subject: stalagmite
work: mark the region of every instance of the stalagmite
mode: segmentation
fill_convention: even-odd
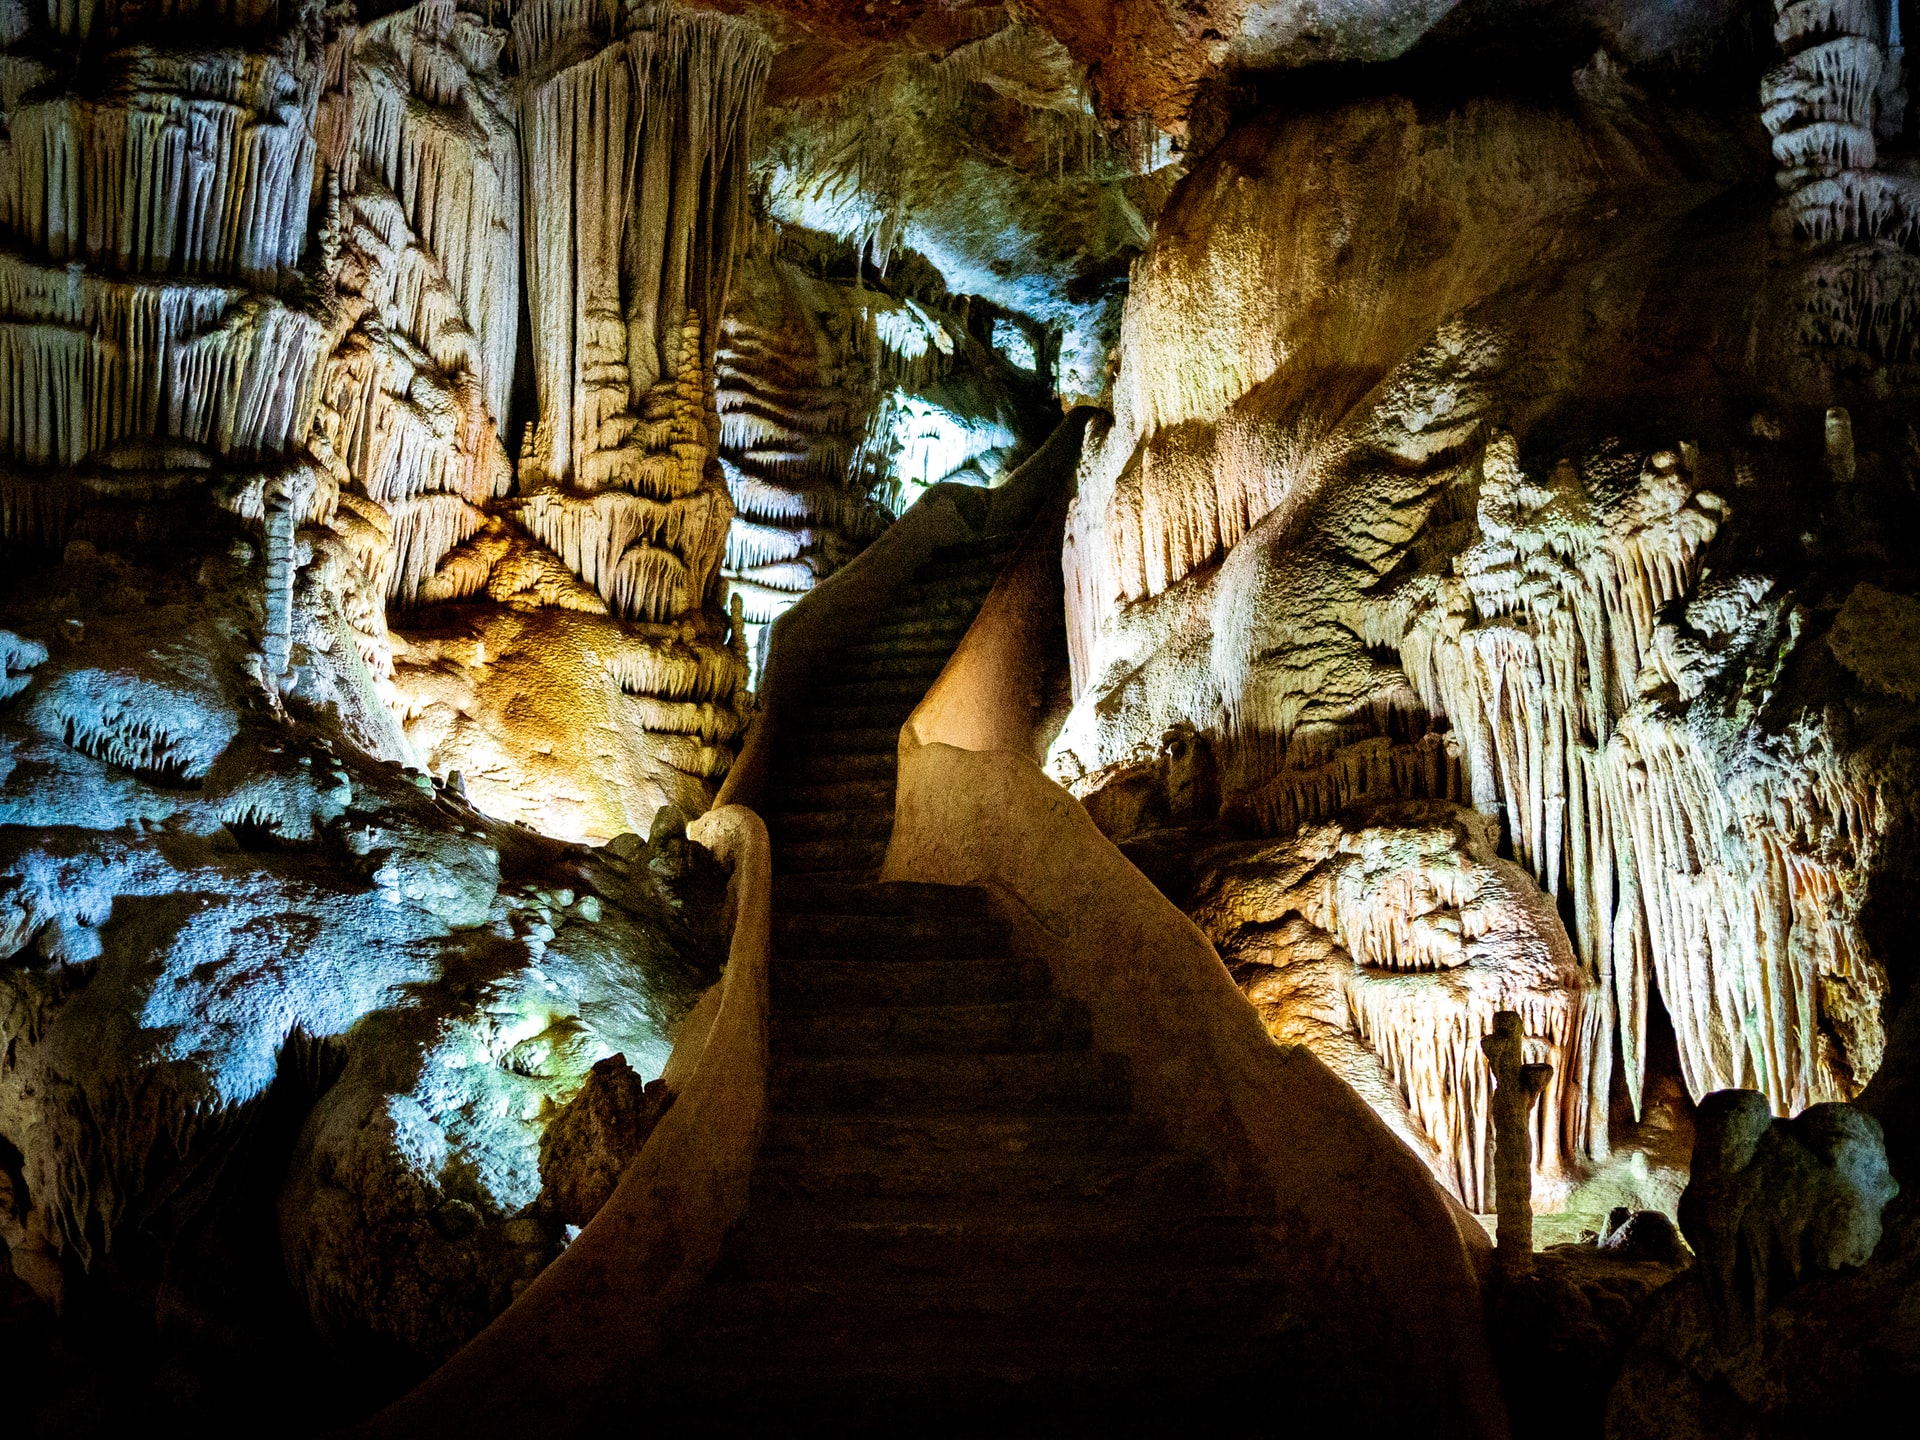
[[[1551,1066],[1525,1062],[1525,1032],[1520,1015],[1510,1010],[1496,1013],[1492,1032],[1480,1041],[1494,1077],[1493,1113],[1495,1190],[1498,1224],[1496,1253],[1503,1268],[1510,1273],[1527,1270],[1533,1259],[1533,1220],[1530,1115],[1551,1074]]]
[[[266,554],[265,610],[266,614],[264,652],[269,675],[277,677],[287,674],[291,650],[295,559],[296,500],[292,485],[284,478],[277,478],[268,486],[264,523]]]

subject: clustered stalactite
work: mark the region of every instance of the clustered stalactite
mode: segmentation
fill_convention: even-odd
[[[744,721],[746,670],[729,635],[721,567],[733,511],[718,459],[711,316],[723,313],[744,213],[749,128],[770,58],[766,39],[742,22],[663,7],[522,6],[514,20],[470,0],[427,0],[365,21],[317,5],[218,16],[228,48],[189,48],[197,11],[160,18],[6,8],[0,62],[0,228],[17,250],[0,261],[0,393],[6,394],[0,532],[44,549],[102,530],[102,513],[134,510],[141,535],[182,496],[203,492],[268,535],[266,673],[297,689],[301,645],[329,648],[342,631],[428,764],[447,763],[415,721],[432,706],[403,634],[485,606],[595,618],[605,635],[567,659],[633,702],[622,724],[655,777],[653,802],[697,803],[724,772]],[[519,343],[525,267],[538,404],[517,467],[505,444]],[[107,34],[109,83],[75,96],[51,84],[50,52]],[[497,736],[492,761],[508,809],[513,747],[554,738]],[[587,834],[646,824],[626,814],[579,821]],[[284,615],[290,596],[306,596],[326,614]],[[429,669],[447,658],[436,637],[422,653]]]
[[[1600,456],[1529,478],[1511,458],[1488,469],[1479,504],[1480,541],[1455,563],[1455,575],[1410,591],[1406,628],[1392,638],[1425,706],[1451,719],[1477,807],[1505,811],[1515,854],[1549,894],[1571,898],[1572,936],[1614,1017],[1628,1090],[1638,1111],[1645,1077],[1649,996],[1656,984],[1676,1030],[1683,1076],[1695,1096],[1730,1087],[1760,1090],[1785,1112],[1852,1096],[1877,1067],[1883,1044],[1876,1004],[1886,985],[1848,903],[1881,822],[1873,789],[1817,739],[1797,763],[1744,766],[1729,786],[1725,759],[1686,714],[1712,677],[1717,651],[1794,624],[1780,594],[1762,577],[1727,575],[1702,588],[1699,560],[1726,507],[1701,473],[1778,465],[1765,451],[1705,458],[1684,446],[1645,457]],[[1765,699],[1757,690],[1745,698],[1749,714]],[[1662,618],[1684,604],[1684,620]]]
[[[129,538],[166,529],[152,518],[209,493],[264,523],[263,490],[299,466],[319,394],[329,327],[292,282],[304,248],[315,167],[314,117],[320,90],[318,7],[247,12],[223,48],[183,49],[173,42],[200,17],[190,8],[153,22],[108,6],[0,7],[0,232],[7,248],[0,256],[0,528],[12,542],[54,551],[73,538]],[[97,82],[77,94],[57,83],[61,66],[78,62],[83,45]],[[303,500],[330,505],[314,485],[292,482]]]
[[[1901,135],[1905,112],[1904,57],[1897,0],[1776,0],[1775,38],[1787,57],[1765,76],[1761,90],[1762,119],[1771,136],[1786,225],[1815,251],[1799,277],[1799,314],[1795,339],[1810,350],[1849,350],[1874,363],[1908,364],[1920,357],[1920,327],[1913,322],[1920,288],[1920,178],[1880,165],[1880,145]]]
[[[1809,726],[1774,752],[1752,735],[1729,745],[1690,713],[1730,651],[1784,651],[1804,621],[1790,597],[1762,576],[1722,573],[1703,585],[1700,557],[1723,523],[1722,487],[1784,482],[1785,459],[1762,437],[1747,451],[1703,456],[1689,444],[1644,455],[1604,452],[1530,471],[1509,436],[1495,435],[1475,465],[1474,539],[1447,568],[1384,588],[1344,619],[1405,675],[1343,723],[1294,728],[1259,710],[1260,689],[1242,692],[1224,737],[1231,810],[1258,832],[1281,837],[1404,799],[1451,801],[1503,819],[1513,855],[1546,895],[1566,902],[1577,965],[1542,987],[1540,1014],[1519,1003],[1540,1058],[1555,1067],[1538,1139],[1543,1177],[1604,1156],[1615,1038],[1635,1115],[1644,1101],[1652,996],[1657,992],[1673,1025],[1688,1091],[1758,1090],[1783,1113],[1855,1096],[1881,1062],[1887,973],[1861,931],[1860,893],[1892,814],[1878,777],[1835,751],[1831,737]],[[1356,991],[1349,1000],[1352,1027],[1373,1045],[1441,1158],[1439,1171],[1469,1201],[1486,1194],[1472,1158],[1483,1153],[1485,1068],[1476,1047],[1501,1000],[1463,1009],[1427,996],[1388,1021]],[[1353,917],[1301,910],[1359,962],[1372,945]],[[1744,727],[1767,701],[1778,658],[1735,701]],[[1405,919],[1425,912],[1376,879],[1385,912]],[[1428,1091],[1453,1097],[1456,1114],[1421,1099]]]

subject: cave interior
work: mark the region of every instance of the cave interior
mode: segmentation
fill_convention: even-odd
[[[1387,1435],[1633,1440],[1870,1434],[1920,1406],[1920,96],[1906,87],[1907,0],[0,0],[0,1434],[26,1436],[589,1436],[654,1425],[707,1435]]]

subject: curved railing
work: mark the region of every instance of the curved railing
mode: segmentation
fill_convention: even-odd
[[[1276,1280],[1297,1300],[1308,1344],[1334,1361],[1317,1371],[1325,1394],[1275,1396],[1281,1409],[1423,1416],[1422,1433],[1495,1436],[1505,1432],[1504,1409],[1486,1340],[1473,1236],[1486,1239],[1370,1110],[1306,1049],[1275,1044],[1206,938],[1096,827],[1081,805],[1036,764],[1034,679],[1063,611],[1059,545],[1065,498],[1048,507],[944,671],[902,729],[895,826],[882,878],[981,885],[993,894],[1024,954],[1048,963],[1059,991],[1088,1005],[1097,1046],[1130,1057],[1137,1104],[1181,1144],[1222,1159],[1261,1204],[1270,1197],[1289,1261]]]
[[[727,898],[732,935],[726,972],[684,1023],[666,1072],[676,1097],[603,1208],[568,1247],[506,1311],[412,1392],[352,1432],[367,1437],[572,1435],[586,1433],[620,1410],[662,1339],[663,1322],[717,1263],[723,1238],[746,1209],[748,1185],[764,1128],[768,1066],[768,970],[771,912],[771,851],[765,824],[752,810],[736,805],[713,810],[690,825],[689,835],[732,865]]]

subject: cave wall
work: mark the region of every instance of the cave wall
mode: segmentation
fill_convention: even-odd
[[[509,448],[522,329],[529,139],[504,10],[429,0],[363,19],[346,7],[23,7],[0,13],[0,505],[5,543],[5,713],[0,715],[0,1229],[14,1274],[88,1325],[128,1305],[192,1373],[244,1375],[220,1394],[145,1391],[141,1354],[103,1388],[82,1356],[74,1385],[115,1425],[114,1404],[201,1416],[244,1411],[332,1341],[389,1384],[446,1355],[498,1313],[566,1243],[539,1154],[542,1132],[609,1054],[651,1079],[722,951],[712,867],[669,823],[593,853],[547,836],[606,839],[706,807],[744,723],[745,645],[729,631],[718,570],[731,510],[717,461],[710,339],[668,277],[691,275],[707,313],[723,307],[727,270],[708,274],[715,209],[738,217],[738,201],[693,194],[673,216],[676,258],[640,255],[669,304],[635,314],[634,346],[667,378],[592,419],[620,465],[557,478]],[[660,54],[660,84],[721,90],[732,129],[718,139],[627,114],[605,134],[674,166],[741,178],[760,40],[666,11],[578,43],[622,66]],[[52,1381],[21,1413],[82,1403]],[[737,75],[716,35],[750,57]]]
[[[1770,77],[1771,128],[1780,184],[1752,119],[1639,87],[1602,53],[1550,95],[1339,101],[1250,117],[1176,191],[1132,275],[1110,426],[1089,442],[1063,554],[1075,701],[1049,765],[1121,837],[1175,824],[1282,842],[1249,868],[1244,839],[1187,868],[1188,895],[1278,1032],[1303,1031],[1326,1060],[1379,1101],[1477,1209],[1486,1063],[1478,1047],[1497,1006],[1529,1013],[1529,1048],[1554,1067],[1555,1093],[1535,1121],[1539,1181],[1556,1204],[1608,1157],[1610,1128],[1640,1117],[1651,1033],[1670,1023],[1687,1090],[1758,1089],[1784,1114],[1860,1092],[1883,1053],[1892,958],[1866,927],[1909,823],[1911,703],[1855,636],[1897,633],[1911,604],[1901,558],[1878,537],[1911,506],[1905,241],[1891,178],[1870,168],[1877,62],[1804,101],[1814,82]],[[1495,865],[1517,865],[1551,903],[1488,902],[1394,814],[1411,804],[1494,822]],[[1508,926],[1577,963],[1541,971],[1498,944]],[[1847,106],[1869,121],[1842,134],[1807,117]],[[1790,52],[1805,51],[1789,13],[1779,31]]]
[[[1202,925],[1275,1038],[1316,1053],[1476,1212],[1490,1209],[1488,1032],[1512,1009],[1552,1074],[1531,1126],[1544,1206],[1676,1208],[1692,1099],[1747,1086],[1783,1116],[1862,1093],[1913,977],[1905,948],[1920,606],[1901,538],[1920,517],[1913,295],[1920,223],[1897,38],[1878,4],[1794,0],[1737,101],[1660,68],[1679,45],[1751,39],[1714,5],[1601,7],[1591,59],[1490,85],[1485,72],[1237,87],[1235,66],[1399,56],[1422,36],[1494,25],[1499,7],[1116,5],[1092,15],[889,7],[797,37],[764,15],[576,0],[351,6],[0,4],[0,812],[0,1230],[17,1273],[55,1303],[118,1266],[149,1277],[210,1243],[240,1154],[271,1170],[271,1236],[227,1268],[287,1275],[301,1326],[420,1365],[447,1354],[502,1308],[565,1243],[539,1139],[608,1055],[651,1077],[713,962],[714,878],[678,836],[733,763],[764,627],[934,481],[1001,479],[1071,398],[1098,400],[1061,554],[1072,695],[1048,767]],[[236,1311],[212,1284],[186,1307]]]

